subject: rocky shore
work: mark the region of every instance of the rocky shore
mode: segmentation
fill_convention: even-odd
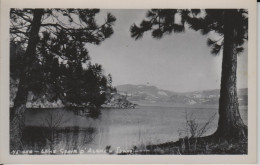
[[[111,96],[105,103],[105,104],[102,105],[102,108],[115,109],[135,109],[137,105],[138,104],[131,103],[131,102],[127,100],[127,96],[121,95],[117,93],[116,93],[112,95]]]

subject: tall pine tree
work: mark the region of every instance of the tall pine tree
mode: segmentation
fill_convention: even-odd
[[[63,93],[64,93],[63,88],[60,88],[62,78],[60,75],[62,70],[60,65],[61,61],[67,63],[78,63],[76,64],[84,63],[89,59],[88,52],[84,46],[88,43],[98,45],[113,34],[112,26],[116,19],[114,16],[108,13],[104,22],[101,26],[96,23],[95,16],[99,13],[99,9],[11,9],[10,14],[10,45],[18,46],[25,51],[19,56],[19,72],[15,69],[15,66],[11,66],[11,70],[15,70],[17,74],[10,74],[14,78],[18,79],[19,84],[14,100],[13,115],[10,122],[10,140],[11,145],[10,149],[21,149],[22,145],[21,141],[24,113],[26,109],[26,104],[28,97],[28,93],[31,92],[36,95],[40,95],[45,93],[54,98]]]
[[[184,32],[186,27],[196,31],[200,31],[202,35],[206,35],[211,32],[216,34],[219,38],[215,40],[209,38],[207,43],[211,48],[211,53],[215,55],[222,51],[223,51],[223,56],[221,80],[221,84],[219,104],[219,121],[217,130],[213,136],[214,137],[226,139],[247,139],[247,127],[242,120],[239,111],[237,92],[237,85],[236,87],[237,79],[236,75],[237,67],[237,55],[242,52],[244,43],[248,38],[248,15],[247,10],[239,9],[226,9],[216,10],[210,9],[206,10],[196,9],[187,10],[183,9],[178,10],[176,9],[154,9],[148,11],[145,19],[139,25],[133,24],[130,29],[132,37],[136,39],[142,38],[144,32],[151,31],[152,36],[157,39],[159,39],[168,34]]]

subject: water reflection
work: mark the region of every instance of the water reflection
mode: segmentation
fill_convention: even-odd
[[[56,150],[75,150],[80,151],[93,141],[96,135],[96,129],[92,127],[85,128],[81,128],[77,126],[73,127],[57,128],[26,126],[23,132],[22,141],[26,150],[33,150],[36,155],[38,151],[40,155],[41,150],[45,149],[46,150],[47,149],[51,151]]]
[[[43,149],[70,150],[79,150],[83,149],[87,152],[90,148],[92,151],[88,153],[96,153],[110,151],[125,150],[144,147],[150,144],[158,144],[177,140],[181,137],[178,133],[179,130],[185,127],[185,112],[194,113],[194,118],[202,124],[208,121],[212,115],[218,112],[218,108],[196,108],[174,107],[141,106],[137,109],[126,110],[120,109],[102,109],[102,114],[96,119],[91,118],[84,115],[76,114],[71,110],[59,108],[57,109],[27,109],[25,116],[25,127],[23,135],[23,140],[24,148],[35,150]],[[217,127],[218,116],[215,117],[210,128],[205,135],[209,135],[215,131]],[[240,113],[245,123],[247,123],[247,107],[240,107]]]
[[[43,114],[38,120],[38,126],[26,126],[23,131],[22,142],[27,150],[39,151],[43,149],[50,150],[52,155],[54,150],[76,150],[78,151],[85,147],[88,144],[92,142],[96,134],[96,129],[92,127],[88,127],[70,126],[64,126],[72,120],[72,116],[68,116],[66,111],[60,110],[46,109]]]

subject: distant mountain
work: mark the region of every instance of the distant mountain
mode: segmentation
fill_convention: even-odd
[[[165,90],[160,89],[154,86],[140,85],[135,85],[128,84],[124,85],[120,85],[116,87],[118,92],[122,95],[127,95],[127,99],[138,104],[158,104],[189,105],[218,105],[219,99],[219,94],[220,90],[218,89],[189,92],[179,93],[181,92],[176,92]],[[248,95],[247,88],[243,88],[238,90],[238,94],[239,104],[242,105],[247,105],[247,99]]]

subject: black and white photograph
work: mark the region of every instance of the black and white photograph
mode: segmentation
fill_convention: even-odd
[[[9,110],[7,118],[9,122],[8,155],[29,155],[33,156],[50,155],[110,155],[122,155],[121,157],[132,155],[169,155],[173,156],[184,155],[249,155],[249,113],[256,110],[249,105],[249,71],[249,22],[250,16],[248,8],[161,8],[157,7],[139,9],[101,8],[55,8],[38,7],[34,8],[9,8],[9,58],[9,89]]]

